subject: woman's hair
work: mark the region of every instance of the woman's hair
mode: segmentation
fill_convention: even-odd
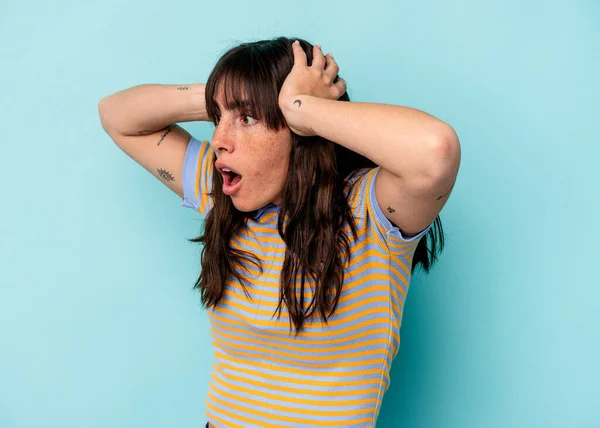
[[[342,146],[319,136],[302,137],[292,133],[293,139],[287,180],[284,187],[278,222],[278,231],[286,246],[280,284],[280,296],[277,310],[280,317],[283,303],[288,309],[291,331],[293,322],[297,336],[305,321],[318,313],[325,324],[337,307],[343,284],[345,263],[350,259],[350,233],[357,238],[355,222],[344,191],[347,177],[354,171],[378,166],[370,160]],[[287,125],[278,103],[279,92],[294,63],[292,43],[296,39],[280,38],[241,44],[229,50],[219,59],[207,81],[205,91],[207,114],[214,123],[218,113],[218,108],[214,99],[218,87],[223,83],[224,105],[236,105],[243,100],[249,101],[248,114],[256,119],[263,119],[269,129],[278,130]],[[201,273],[194,287],[200,290],[202,305],[210,307],[216,306],[223,296],[228,278],[237,278],[248,296],[245,279],[238,269],[247,269],[241,261],[253,264],[262,272],[261,261],[252,253],[230,246],[232,237],[245,228],[251,213],[241,212],[235,208],[230,198],[222,192],[223,179],[217,169],[213,168],[212,206],[207,215],[203,235],[190,240],[204,245],[201,255]],[[438,215],[431,230],[417,244],[412,263],[412,272],[419,265],[428,273],[444,245],[442,226]],[[312,43],[298,39],[307,56],[308,66],[312,64]],[[305,286],[313,280],[313,298],[306,309],[305,305]],[[347,91],[338,100],[349,101]]]

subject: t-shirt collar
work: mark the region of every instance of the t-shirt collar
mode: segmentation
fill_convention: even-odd
[[[263,207],[255,211],[255,212],[252,216],[252,217],[254,220],[258,220],[265,212],[266,211],[273,207],[275,207],[275,205],[271,203],[269,203]]]

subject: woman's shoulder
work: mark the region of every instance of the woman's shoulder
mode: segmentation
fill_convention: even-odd
[[[344,190],[346,197],[350,197],[358,191],[357,187],[358,188],[362,187],[359,182],[367,179],[368,181],[368,176],[375,168],[366,167],[366,168],[357,169],[348,174],[344,180],[345,184]]]
[[[356,183],[357,179],[358,180],[370,171],[371,171],[375,168],[366,167],[364,168],[360,168],[353,171],[348,174],[345,179],[346,187],[351,186]]]

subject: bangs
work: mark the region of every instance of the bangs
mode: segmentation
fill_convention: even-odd
[[[274,65],[278,63],[269,52],[262,52],[258,47],[250,45],[242,45],[229,51],[219,60],[208,79],[206,86],[206,108],[209,119],[215,123],[215,118],[219,113],[219,108],[216,101],[218,91],[222,91],[224,105],[221,107],[230,110],[236,110],[249,115],[258,120],[264,120],[268,128],[275,130],[281,129],[286,123],[278,104],[278,97],[280,89],[288,73],[281,73],[281,69]]]

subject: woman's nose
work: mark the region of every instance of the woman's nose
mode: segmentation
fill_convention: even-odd
[[[234,149],[234,137],[232,131],[228,130],[226,125],[222,123],[219,123],[213,134],[211,145],[214,151],[219,155],[224,152],[231,153]]]

